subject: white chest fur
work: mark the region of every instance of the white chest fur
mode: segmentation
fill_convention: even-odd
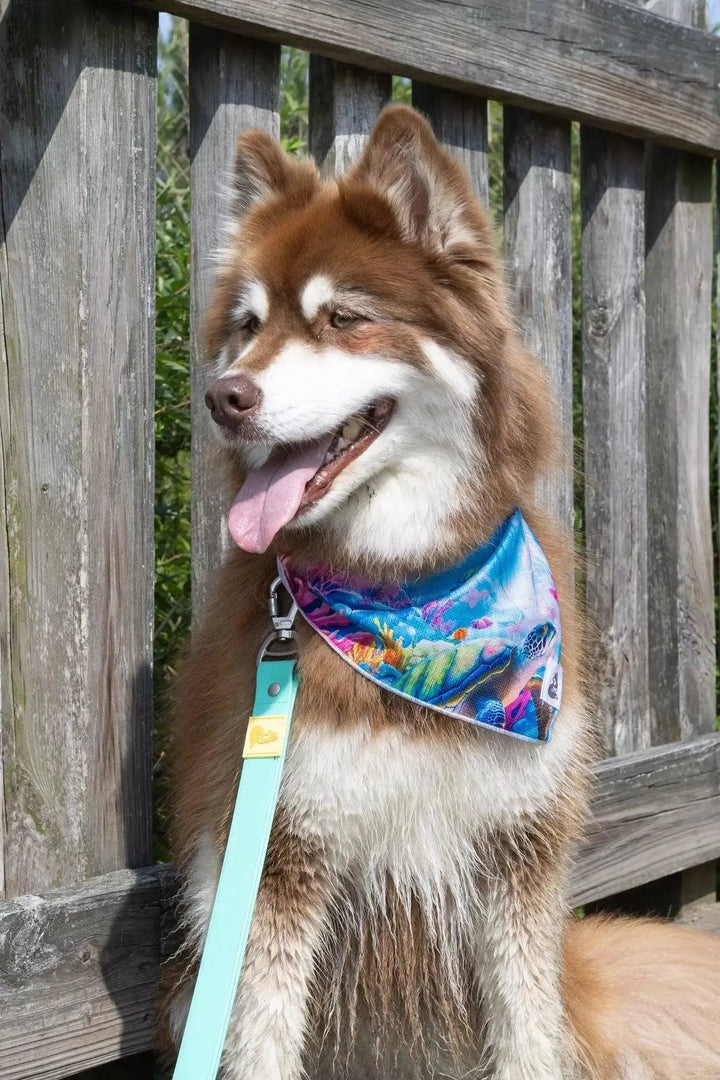
[[[321,842],[331,866],[339,873],[350,872],[366,879],[389,873],[398,886],[425,883],[431,888],[442,882],[452,890],[458,876],[477,868],[478,842],[485,832],[510,829],[525,815],[539,813],[551,804],[563,787],[573,747],[573,735],[581,720],[568,709],[557,717],[550,743],[532,743],[500,733],[478,730],[461,746],[451,746],[393,730],[373,732],[365,724],[337,730],[320,723],[298,727],[289,748],[280,799],[294,832]]]
[[[483,868],[483,836],[494,830],[510,830],[525,816],[550,811],[568,778],[576,741],[583,725],[582,715],[566,707],[557,718],[548,744],[529,743],[500,733],[477,730],[462,746],[448,746],[393,730],[373,732],[368,724],[336,729],[321,722],[297,724],[293,730],[279,799],[293,832],[321,845],[328,870],[353,884],[354,903],[345,911],[348,919],[358,918],[357,900],[372,921],[372,911],[381,912],[389,879],[405,910],[414,896],[437,929],[436,943],[450,971],[458,955],[457,942],[470,939],[478,902],[476,873]],[[187,929],[196,948],[202,944],[219,873],[220,857],[208,833],[199,834],[184,894]],[[179,997],[173,1010],[174,1028],[180,1032],[188,1002]]]

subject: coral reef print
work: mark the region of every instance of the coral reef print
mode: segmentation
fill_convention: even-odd
[[[335,576],[320,567],[295,568],[281,558],[280,571],[307,622],[356,669],[390,691],[459,718],[529,739],[545,741],[549,738],[551,722],[561,702],[561,635],[557,594],[551,571],[540,545],[518,510],[499,527],[493,538],[458,565],[426,578],[390,586]]]

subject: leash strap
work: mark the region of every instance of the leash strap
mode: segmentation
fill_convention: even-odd
[[[290,641],[289,629],[284,635],[277,616],[278,579],[271,588],[271,615],[276,630],[263,645],[258,664],[253,713],[249,720],[243,756],[244,760],[235,807],[197,979],[174,1073],[173,1080],[215,1080],[219,1066],[242,968],[279,792],[292,714],[299,683],[295,659],[274,659],[266,655],[270,642]],[[284,621],[291,628],[294,611]]]

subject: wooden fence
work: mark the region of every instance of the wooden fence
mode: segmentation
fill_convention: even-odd
[[[720,854],[720,739],[715,733],[714,597],[709,475],[713,156],[720,152],[720,41],[702,30],[702,5],[693,0],[665,0],[649,9],[615,0],[156,0],[0,0],[0,319],[0,492],[7,514],[0,542],[1,667],[0,782],[0,1078],[63,1077],[150,1048],[157,973],[174,886],[171,868],[151,866],[151,735],[154,262],[157,7],[190,18],[193,417],[193,595],[202,598],[205,573],[222,556],[225,495],[215,486],[204,432],[198,327],[208,296],[220,187],[238,132],[253,124],[278,135],[280,42],[310,50],[310,141],[316,157],[343,169],[357,152],[390,92],[390,72],[411,77],[415,102],[429,115],[441,140],[464,162],[482,199],[488,192],[487,98],[504,102],[505,253],[523,332],[554,378],[567,447],[563,475],[545,494],[569,525],[573,502],[572,441],[571,120],[581,123],[582,301],[586,587],[588,609],[600,632],[592,675],[599,688],[609,758],[598,766],[593,825],[575,873],[573,901],[590,902],[680,871],[678,901],[714,895],[714,861]],[[138,1078],[151,1067],[139,1057],[120,1072]]]

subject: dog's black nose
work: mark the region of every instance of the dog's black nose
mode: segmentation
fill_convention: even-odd
[[[246,375],[238,373],[221,377],[211,384],[205,393],[205,403],[211,412],[212,418],[216,423],[234,432],[238,431],[246,418],[256,410],[261,400],[262,395],[259,387]]]

